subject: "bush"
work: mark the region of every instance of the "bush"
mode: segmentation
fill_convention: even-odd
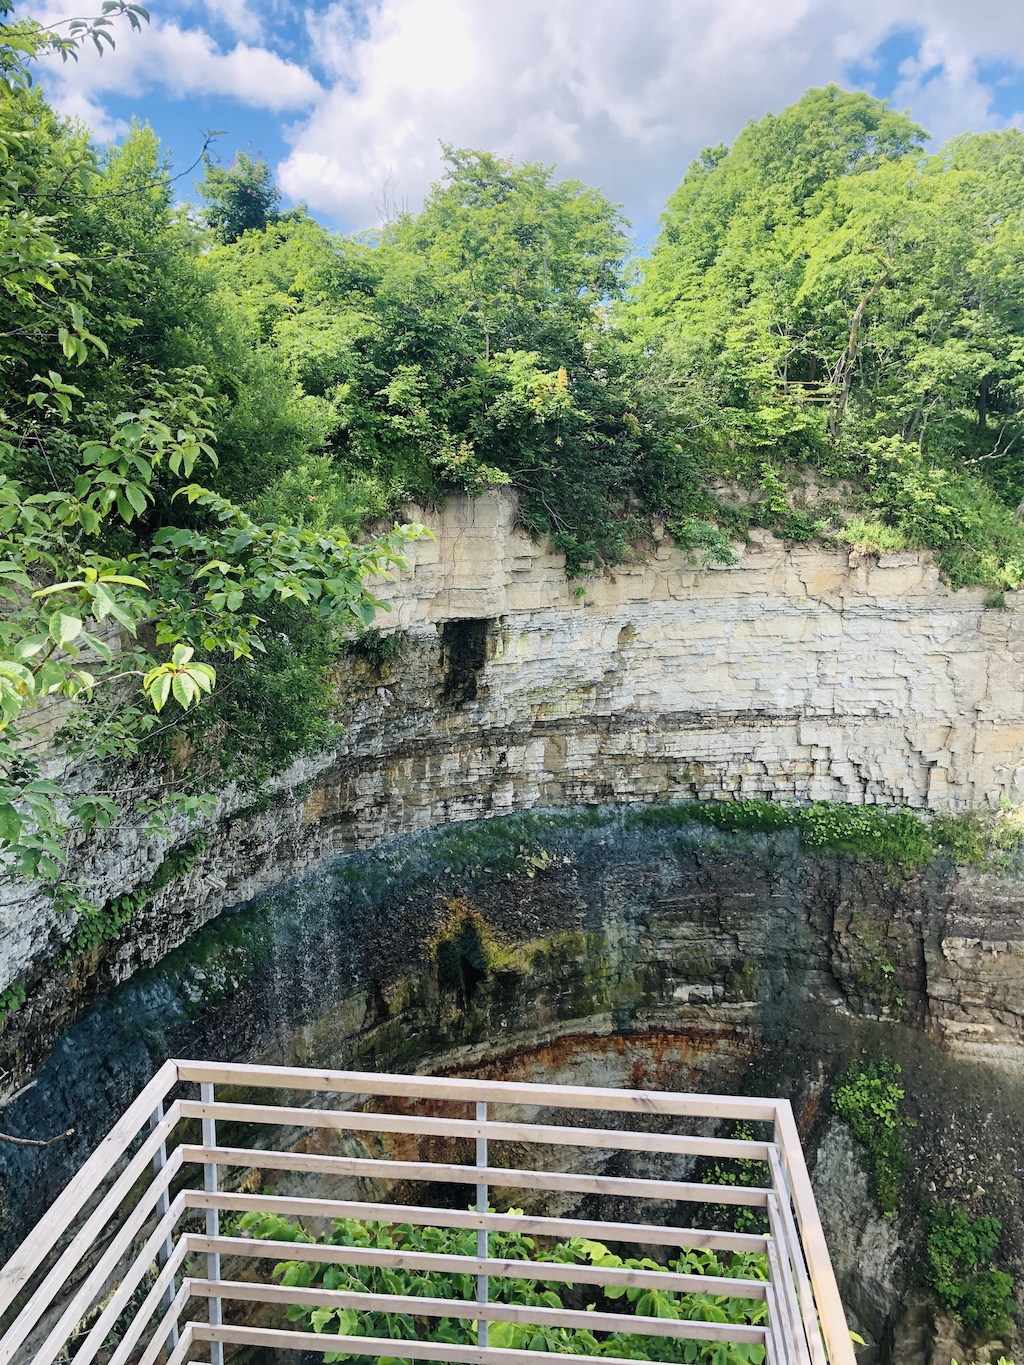
[[[907,1161],[903,1138],[904,1131],[914,1126],[913,1121],[900,1112],[900,1105],[906,1094],[899,1083],[900,1065],[886,1059],[864,1065],[852,1063],[833,1091],[832,1107],[849,1125],[854,1135],[867,1150],[870,1159],[872,1188],[882,1213],[888,1217],[894,1212],[901,1180]]]
[[[766,1300],[625,1286],[575,1286],[575,1290],[565,1281],[493,1278],[491,1282],[491,1302],[560,1309],[569,1306],[602,1309],[611,1305],[616,1314],[757,1325],[765,1321]],[[560,1355],[605,1356],[688,1365],[763,1365],[765,1348],[759,1346],[603,1331],[600,1312],[594,1313],[592,1330],[499,1322],[490,1324],[490,1346],[514,1350],[541,1350]],[[684,1250],[666,1266],[648,1258],[623,1260],[602,1244],[577,1237],[542,1250],[534,1239],[516,1232],[490,1232],[489,1253],[496,1258],[641,1269],[762,1281],[768,1277],[767,1259],[759,1253]],[[303,1260],[278,1263],[273,1274],[286,1286],[364,1293],[368,1291],[468,1301],[476,1294],[476,1278],[469,1274],[324,1264]],[[286,1309],[287,1318],[324,1335],[326,1348],[334,1335],[392,1337],[396,1342],[395,1360],[401,1360],[399,1341],[419,1338],[448,1345],[475,1346],[476,1334],[472,1319],[455,1316],[432,1320],[424,1333],[411,1314],[295,1306]],[[476,1249],[476,1231],[339,1219],[321,1241],[333,1245],[473,1256]],[[314,1241],[299,1225],[275,1214],[244,1213],[238,1225],[248,1236],[298,1243]],[[367,1360],[366,1356],[327,1350],[324,1361]]]
[[[936,1204],[929,1210],[926,1221],[925,1271],[927,1282],[937,1293],[944,1307],[973,1334],[979,1337],[996,1335],[1007,1327],[1013,1308],[1013,1282],[1011,1277],[991,1264],[1002,1230],[1000,1221],[988,1214],[973,1219],[962,1209]]]
[[[850,517],[842,527],[832,533],[831,540],[848,545],[862,553],[881,553],[901,551],[907,547],[906,538],[902,532],[879,521],[871,521],[858,517]]]

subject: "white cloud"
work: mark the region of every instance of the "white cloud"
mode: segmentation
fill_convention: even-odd
[[[440,169],[440,140],[558,164],[560,172],[598,185],[641,221],[654,215],[701,145],[732,139],[747,120],[787,105],[811,85],[846,82],[848,65],[863,62],[897,29],[916,33],[912,53],[902,65],[894,103],[912,111],[940,142],[958,130],[1001,126],[987,64],[1003,62],[1024,68],[1024,6],[995,0],[774,0],[397,0],[308,0],[304,11],[292,0],[165,0],[169,8],[140,36],[125,37],[102,62],[87,52],[78,67],[56,67],[47,78],[63,108],[85,115],[101,135],[118,129],[102,111],[108,93],[138,97],[142,114],[149,89],[184,100],[196,96],[230,98],[277,114],[309,112],[297,126],[283,130],[293,149],[278,169],[286,193],[354,228],[374,222],[383,185],[413,208]],[[304,40],[323,82],[290,54]],[[185,24],[184,15],[230,36],[233,46],[220,46],[206,29]],[[58,17],[61,0],[41,0],[48,18]]]
[[[222,23],[234,34],[240,38],[253,40],[263,35],[263,26],[260,16],[252,11],[246,0],[205,0],[205,8],[208,14],[214,21]]]
[[[100,57],[90,46],[83,47],[78,63],[47,62],[46,86],[61,111],[84,116],[100,138],[124,129],[108,120],[102,110],[102,98],[109,93],[141,97],[151,88],[173,98],[207,95],[235,99],[248,106],[278,113],[307,108],[323,92],[309,70],[266,47],[240,41],[225,52],[203,28],[184,28],[179,23],[155,17],[140,35],[119,34],[116,48]],[[237,23],[244,22],[244,5],[230,0],[207,0],[207,8],[233,14]],[[52,4],[44,17],[50,23],[65,16]]]
[[[597,184],[640,217],[655,212],[702,144],[731,139],[748,119],[785,105],[809,86],[844,80],[846,63],[863,59],[897,26],[922,30],[919,58],[906,64],[896,103],[908,105],[941,138],[969,126],[993,126],[990,89],[978,80],[977,62],[1000,58],[1024,64],[1024,9],[985,0],[840,0],[650,0],[642,6],[601,0],[375,0],[360,34],[341,0],[307,18],[322,63],[334,82],[293,137],[293,150],[278,170],[285,192],[358,227],[372,221],[382,185],[392,175],[398,196],[415,204],[439,170],[439,140],[559,163],[559,170]]]

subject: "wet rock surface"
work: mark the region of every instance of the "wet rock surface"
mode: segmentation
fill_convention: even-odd
[[[786,1095],[794,1103],[851,1317],[869,1343],[866,1359],[914,1364],[930,1358],[947,1332],[920,1280],[921,1208],[937,1195],[1002,1219],[1001,1260],[1024,1282],[1024,1088],[1015,1052],[986,1067],[950,1049],[947,1022],[997,1012],[985,995],[987,954],[942,946],[950,924],[962,928],[977,907],[978,882],[938,864],[906,877],[871,862],[808,855],[794,834],[731,836],[701,826],[655,826],[638,807],[564,810],[455,826],[337,860],[196,930],[169,956],[105,991],[59,1037],[32,1090],[3,1113],[8,1132],[42,1137],[74,1124],[75,1138],[49,1150],[0,1147],[0,1230],[7,1253],[162,1060],[172,1055],[374,1070],[418,1070],[595,1084]],[[896,1217],[882,1220],[870,1198],[863,1152],[830,1110],[834,1076],[863,1055],[892,1057],[902,1065],[911,1117],[910,1164]],[[1006,1040],[1020,1027],[1011,984],[1000,976],[996,987]],[[1009,927],[1019,914],[1020,891],[1003,878],[1001,911]]]

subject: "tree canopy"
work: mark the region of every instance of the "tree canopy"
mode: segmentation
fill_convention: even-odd
[[[1024,135],[1017,130],[962,136],[931,156],[923,154],[923,130],[876,100],[832,88],[810,91],[794,107],[745,128],[732,148],[710,148],[694,164],[664,211],[661,232],[633,300],[631,326],[673,390],[676,420],[703,475],[738,477],[771,489],[786,469],[812,471],[819,481],[850,480],[856,506],[914,543],[939,549],[953,581],[1018,582],[1024,572],[1023,546],[1012,515],[1024,492],[1023,275]]]
[[[273,181],[272,173],[263,156],[253,157],[241,150],[236,153],[233,163],[226,169],[217,164],[208,152],[204,158],[205,176],[196,188],[207,204],[202,216],[218,241],[229,244],[236,241],[247,231],[264,231],[269,224],[277,220],[277,207],[281,197],[280,191]]]
[[[42,875],[76,898],[63,870],[72,841],[118,814],[118,798],[158,773],[162,810],[194,811],[228,780],[252,787],[331,742],[340,720],[332,674],[353,633],[375,619],[366,576],[398,564],[411,527],[374,531],[405,503],[508,484],[529,532],[550,535],[578,578],[640,552],[659,521],[693,554],[726,561],[753,521],[793,540],[822,535],[872,548],[932,546],[950,582],[1015,587],[1024,577],[1024,218],[1024,132],[969,134],[928,155],[924,130],[880,101],[829,87],[746,127],[732,146],[705,149],[670,199],[650,259],[634,263],[622,213],[599,192],[544,166],[446,146],[443,174],[419,212],[397,214],[370,235],[333,234],[301,208],[284,209],[265,160],[241,151],[227,168],[206,157],[198,209],[175,203],[180,184],[151,129],[137,124],[119,145],[98,149],[82,126],[59,117],[30,78],[33,59],[46,50],[71,58],[81,41],[108,47],[119,18],[139,28],[146,12],[127,0],[105,0],[100,16],[49,29],[10,16],[0,32],[0,296],[3,300],[0,426],[0,845],[16,875]],[[50,770],[88,754],[122,775],[62,802]],[[71,698],[70,719],[51,744],[32,737],[53,696]]]

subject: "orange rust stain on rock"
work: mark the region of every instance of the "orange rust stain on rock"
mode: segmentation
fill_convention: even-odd
[[[315,824],[323,818],[328,801],[329,793],[325,787],[316,786],[302,803],[300,821],[302,825]]]
[[[797,1116],[797,1124],[802,1143],[806,1143],[816,1121],[821,1105],[822,1099],[820,1095],[811,1095],[802,1105]]]
[[[476,1066],[437,1068],[438,1075],[472,1074],[480,1079],[535,1081],[550,1081],[558,1077],[565,1083],[609,1085],[638,1089],[694,1090],[704,1069],[714,1066],[716,1073],[737,1082],[756,1051],[755,1041],[743,1031],[728,1025],[710,1025],[698,1032],[679,1033],[653,1030],[628,1034],[593,1035],[582,1033],[567,1034],[550,1043],[512,1048]]]

